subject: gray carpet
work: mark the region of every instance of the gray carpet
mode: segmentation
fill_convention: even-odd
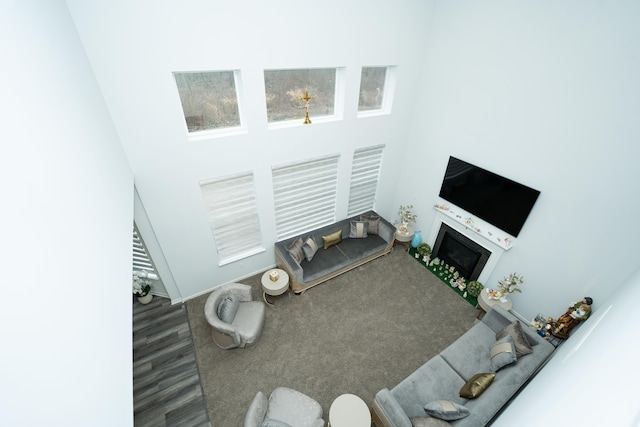
[[[278,385],[296,389],[316,399],[323,407],[325,421],[333,399],[344,393],[357,394],[370,406],[377,391],[385,387],[391,388],[470,328],[478,311],[417,262],[399,244],[392,253],[315,287],[300,295],[283,295],[276,298],[274,307],[267,307],[266,326],[257,347],[246,349],[222,350],[213,343],[203,310],[207,295],[188,301],[187,306],[201,379],[212,427],[242,426],[245,412],[258,390],[268,394]],[[254,299],[261,299],[260,275],[241,281],[254,287]]]

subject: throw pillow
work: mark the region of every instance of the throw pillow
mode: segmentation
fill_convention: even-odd
[[[504,367],[516,362],[517,358],[513,341],[513,339],[509,334],[507,336],[498,341],[491,347],[490,351],[491,365],[494,371],[496,372]]]
[[[464,385],[460,391],[459,395],[464,398],[471,399],[475,398],[481,395],[489,386],[493,381],[496,375],[492,373],[480,373],[475,375]]]
[[[305,241],[302,247],[302,249],[307,260],[307,261],[311,261],[313,257],[316,253],[318,249],[318,246],[313,235],[310,235]]]
[[[239,301],[236,296],[230,295],[225,295],[222,299],[218,307],[217,315],[220,320],[226,323],[231,323],[234,319],[239,307]]]
[[[271,419],[266,419],[262,422],[261,427],[292,427],[291,425],[286,423],[282,421]]]
[[[350,221],[350,231],[349,238],[366,238],[368,230],[368,222],[364,221]]]
[[[409,417],[413,427],[448,427],[453,426],[446,421],[437,418],[429,417]]]
[[[448,400],[438,400],[427,403],[424,408],[428,415],[445,420],[455,420],[463,418],[469,415],[469,409],[464,406]]]
[[[368,222],[368,234],[375,235],[373,234],[378,234],[378,226],[380,221],[380,217],[376,216],[373,216],[361,215],[359,220]]]
[[[322,236],[324,246],[324,249],[328,249],[328,248],[341,242],[342,240],[342,230],[339,230],[335,232],[325,236]]]
[[[522,329],[521,323],[517,320],[506,326],[503,330],[502,330],[496,334],[496,340],[499,340],[503,338],[507,335],[511,335],[513,339],[516,352],[518,358],[533,352],[533,350],[528,341],[525,334]]]
[[[303,249],[302,250],[303,245],[303,241],[301,237],[297,237],[288,248],[288,250],[291,255],[298,264],[303,260],[304,256]]]

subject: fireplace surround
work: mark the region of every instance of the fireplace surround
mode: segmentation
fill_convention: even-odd
[[[442,222],[435,241],[432,252],[434,257],[437,257],[456,269],[460,275],[469,281],[478,280],[492,253],[491,251],[443,222]]]

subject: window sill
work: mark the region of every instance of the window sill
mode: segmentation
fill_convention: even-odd
[[[220,138],[239,135],[243,135],[249,133],[245,127],[235,127],[233,128],[229,128],[212,130],[208,130],[189,133],[187,138],[189,142],[197,142]]]
[[[264,247],[259,247],[252,249],[225,259],[220,259],[218,265],[219,266],[223,266],[249,257],[266,251]]]
[[[306,126],[309,124],[304,124],[304,117],[299,119],[291,120],[276,122],[268,123],[268,129],[271,130]],[[309,117],[312,122],[311,124],[318,124],[332,122],[336,122],[342,120],[342,118],[337,116],[324,116],[320,117]]]

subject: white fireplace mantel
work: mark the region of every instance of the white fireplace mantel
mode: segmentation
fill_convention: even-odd
[[[470,230],[506,251],[510,249],[514,244],[515,238],[494,227],[482,220],[471,215],[454,205],[448,205],[441,203],[436,203],[434,207],[437,211],[449,218],[462,225],[467,229]]]

